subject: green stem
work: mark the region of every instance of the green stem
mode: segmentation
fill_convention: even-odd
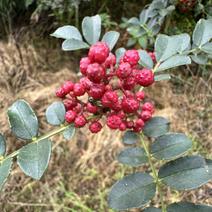
[[[154,179],[156,184],[158,193],[159,193],[161,205],[162,207],[162,212],[166,212],[166,206],[163,199],[163,193],[161,189],[161,186],[158,176],[156,169],[153,163],[151,154],[150,154],[148,146],[145,141],[143,134],[140,134],[140,138],[142,143],[142,145],[145,151],[148,158],[148,160],[153,176]]]
[[[32,143],[35,142],[39,142],[43,140],[51,137],[62,132],[66,130],[70,125],[64,125],[62,126],[61,126],[58,128],[54,130],[53,130],[46,134],[41,136],[34,139],[32,139]],[[2,162],[7,159],[12,158],[18,155],[21,148],[15,151],[3,158],[4,159],[0,161],[1,162]]]

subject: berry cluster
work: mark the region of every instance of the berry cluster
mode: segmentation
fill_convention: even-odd
[[[66,113],[65,118],[68,123],[74,123],[75,127],[82,127],[89,123],[89,130],[93,133],[99,132],[103,126],[103,121],[106,122],[107,126],[112,129],[118,129],[122,131],[129,129],[133,130],[137,132],[141,131],[144,126],[145,122],[151,118],[154,111],[154,107],[152,103],[148,102],[144,102],[145,94],[142,90],[142,87],[150,86],[154,81],[154,75],[151,69],[139,69],[138,62],[140,58],[137,50],[127,50],[117,65],[115,55],[111,53],[106,43],[102,42],[98,42],[90,47],[88,55],[80,60],[80,70],[83,76],[76,84],[70,81],[65,82],[56,92],[56,96],[62,98],[66,109]],[[86,96],[87,101],[83,102],[81,96]],[[155,58],[154,53],[149,54],[153,59]]]
[[[192,10],[197,3],[197,0],[179,0],[179,7],[180,11],[184,13]]]

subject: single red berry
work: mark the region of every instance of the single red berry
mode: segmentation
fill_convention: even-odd
[[[69,123],[75,122],[74,121],[75,119],[77,114],[76,113],[75,111],[71,110],[70,110],[66,112],[65,116],[65,120]]]
[[[90,64],[87,69],[87,76],[89,80],[95,83],[98,83],[105,78],[106,74],[106,72],[104,68],[100,65],[97,63],[92,63],[94,64]]]
[[[74,84],[74,83],[70,81],[66,81],[63,85],[62,87],[65,93],[67,94],[71,92],[72,90],[73,92]]]
[[[79,84],[82,84],[86,90],[89,90],[92,84],[92,82],[86,77],[82,77],[79,82],[81,83]]]
[[[106,92],[105,92],[101,100],[102,105],[105,107],[112,107],[118,100],[118,94],[114,91],[108,91]]]
[[[66,109],[66,111],[73,109],[75,107],[76,107],[78,102],[76,98],[71,98],[69,99],[65,99],[64,102],[63,102]]]
[[[106,59],[104,65],[106,68],[110,68],[110,67],[115,65],[116,63],[116,58],[114,54],[113,53],[109,53],[109,55]]]
[[[74,90],[73,91],[75,96],[80,96],[84,95],[86,91],[84,86],[82,85],[84,84],[79,83],[75,83],[74,86]]]
[[[136,99],[140,101],[143,100],[144,100],[145,96],[145,95],[144,91],[138,91],[136,94]]]
[[[117,115],[122,119],[124,119],[126,115],[123,111],[120,111]]]
[[[99,121],[93,121],[89,126],[89,130],[93,133],[97,133],[102,129],[102,125],[101,124]]]
[[[125,62],[131,63],[129,64],[132,66],[133,66],[137,65],[140,58],[137,50],[128,50],[124,53],[123,60]]]
[[[61,98],[65,97],[66,94],[63,88],[61,87],[57,89],[55,93],[57,97]]]
[[[107,119],[107,126],[112,129],[118,129],[120,125],[122,122],[121,118],[117,115],[113,114],[112,114],[108,116]]]
[[[109,84],[105,86],[105,90],[107,91],[111,91],[113,89],[111,85],[110,86]]]
[[[132,73],[132,69],[130,63],[124,62],[126,63],[121,63],[116,71],[116,75],[120,78],[122,79],[126,78]]]
[[[105,91],[105,86],[102,84],[92,84],[92,86],[91,86],[89,91],[88,92],[89,96],[94,98],[95,99],[100,99],[103,95]]]
[[[150,111],[142,111],[140,115],[140,117],[144,122],[149,120],[150,118],[151,120],[152,114]]]
[[[95,62],[100,63],[100,64],[105,62],[105,61],[109,55],[109,50],[110,52],[109,48],[106,43],[102,42],[97,42],[97,43],[91,46],[89,50],[88,56],[91,61],[91,62]]]
[[[135,125],[133,126],[138,127],[139,127],[143,128],[144,126],[144,121],[142,119],[138,119],[135,121]]]
[[[127,90],[131,90],[135,87],[136,83],[135,78],[131,76],[127,78],[123,81],[123,89]]]
[[[122,122],[119,127],[120,132],[121,131],[125,131],[127,128],[126,123]]]
[[[134,127],[134,122],[132,121],[127,121],[126,124],[127,128],[131,129],[132,128]]]
[[[83,75],[86,75],[87,71],[88,65],[92,64],[91,63],[90,59],[87,57],[83,57],[80,61],[80,70]]]
[[[139,103],[135,98],[129,97],[125,97],[122,99],[122,103],[121,103],[123,111],[127,113],[132,113],[136,112],[139,108]]]
[[[87,122],[86,117],[85,119],[84,115],[80,115],[76,117],[74,123],[75,123],[75,127],[77,127],[77,128],[85,126],[85,125]]]
[[[154,81],[154,75],[152,71],[152,70],[147,69],[143,69],[141,70],[136,74],[135,79],[136,77],[136,82],[140,85],[145,87],[151,85]]]
[[[86,111],[90,113],[94,113],[93,114],[97,113],[98,109],[98,107],[90,103],[87,103],[86,107]]]
[[[81,112],[83,108],[82,104],[78,103],[73,109],[76,113],[80,113]]]
[[[122,109],[121,103],[118,101],[112,105],[111,108],[113,110],[117,112],[121,111]]]
[[[149,111],[152,115],[154,112],[154,105],[150,102],[145,102],[142,106],[142,111]]]
[[[142,127],[136,126],[134,126],[133,129],[134,132],[140,132],[142,129]]]

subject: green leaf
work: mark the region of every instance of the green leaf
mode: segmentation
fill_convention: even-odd
[[[119,38],[120,34],[119,32],[114,31],[110,31],[106,33],[105,33],[102,39],[102,41],[107,43],[111,51],[113,49],[117,42]]]
[[[125,48],[118,48],[115,52],[117,63],[118,63],[120,59],[124,54],[126,50]]]
[[[101,32],[101,17],[98,15],[90,17],[88,17],[88,16],[83,19],[82,24],[82,29],[83,35],[87,42],[92,45],[93,44],[95,44],[99,39]]]
[[[143,212],[162,212],[161,209],[153,207],[147,207],[149,208],[145,208]]]
[[[34,137],[36,137],[38,132],[38,121],[36,116],[34,112],[30,106],[26,101],[22,100],[17,100],[8,110],[8,116],[10,124],[10,126],[12,131],[18,138],[30,140]]]
[[[72,127],[71,124],[63,133],[64,138],[67,140],[71,140],[75,133],[75,129],[73,125]]]
[[[212,37],[212,19],[207,20],[203,19],[200,19],[197,23],[194,30],[193,35],[193,42],[196,46],[200,47],[208,42],[209,42]]]
[[[212,160],[208,159],[205,159],[206,163],[208,167],[210,177],[212,180]]]
[[[154,196],[156,191],[156,187],[152,177],[149,174],[145,173],[135,173],[125,177],[121,180],[114,184],[109,194],[108,200],[109,204],[110,207],[117,210],[127,210],[133,208],[139,208],[150,201]]]
[[[9,176],[13,160],[11,159],[13,158],[9,158],[7,159],[6,159],[1,162],[0,163],[0,190],[1,190],[4,184],[7,179],[8,175]]]
[[[154,80],[157,81],[170,80],[171,78],[170,74],[159,74],[161,75],[156,75],[154,76]]]
[[[61,102],[55,102],[53,103],[48,107],[46,111],[46,115],[47,121],[49,124],[56,125],[56,126],[64,123],[65,119],[65,113],[66,111],[63,103]]]
[[[139,37],[138,42],[140,46],[144,49],[146,49],[148,45],[148,39],[147,35],[142,35],[144,36]]]
[[[152,69],[153,67],[153,62],[149,54],[144,50],[138,50],[139,55],[140,57],[139,64],[143,66],[144,67],[146,67]]]
[[[160,159],[169,160],[177,157],[183,154],[187,151],[192,147],[192,142],[185,134],[179,133],[169,133],[156,138],[155,142],[151,145],[151,155],[152,153],[154,158]]]
[[[125,144],[131,144],[129,145],[133,144],[136,144],[138,142],[139,138],[138,134],[132,131],[126,131],[124,134],[122,142]]]
[[[148,160],[148,159],[143,148],[135,147],[130,147],[125,149],[120,152],[117,158],[119,162],[130,166],[136,167],[141,165],[149,161]]]
[[[165,70],[179,66],[189,64],[191,64],[191,60],[189,56],[180,55],[176,55],[174,56],[173,56],[168,59],[161,64],[159,66],[156,70],[156,72],[164,71]]]
[[[158,116],[159,117],[154,117],[147,122],[146,122],[144,127],[143,132],[146,136],[155,138],[164,134],[168,132],[169,130],[169,128],[170,122],[166,119],[162,117]]]
[[[177,53],[181,53],[185,51],[190,49],[190,36],[187,34],[183,34],[171,36],[164,35],[160,34],[161,35],[158,35],[156,40],[155,45],[156,58],[158,62],[161,62],[166,60],[172,56],[176,55]]]
[[[208,56],[205,54],[201,54],[197,55],[191,55],[192,60],[196,63],[201,65],[205,65],[206,64],[208,60]]]
[[[135,45],[137,41],[137,39],[133,38],[129,38],[126,45],[127,47],[131,47]]]
[[[180,202],[178,203],[174,203],[168,206],[167,211],[168,212],[210,212],[212,211],[212,207],[208,205],[192,204],[194,203],[184,202]]]
[[[17,162],[20,167],[25,174],[37,180],[39,180],[42,176],[48,165],[51,153],[51,141],[47,139],[37,142],[33,142],[27,145],[20,149],[19,153],[17,157]]]
[[[161,167],[159,171],[159,178],[161,178],[163,183],[164,183],[173,188],[177,190],[188,190],[197,188],[206,183],[210,180],[210,177],[208,167],[205,160],[200,156],[187,156],[185,157],[179,158],[173,161],[168,162],[168,163]]]
[[[1,133],[0,135],[0,156],[4,156],[4,155],[6,151],[6,142],[4,137]]]
[[[211,54],[212,56],[212,42],[208,42],[210,43],[207,43],[201,47],[201,50],[208,54]]]
[[[84,42],[79,40],[73,39],[67,39],[69,40],[65,40],[62,44],[62,49],[65,51],[70,51],[82,49],[89,48],[88,44],[87,44]]]
[[[79,31],[76,27],[68,25],[62,27],[60,27],[53,33],[50,35],[57,38],[68,39],[72,39],[81,40],[82,42],[82,37]]]

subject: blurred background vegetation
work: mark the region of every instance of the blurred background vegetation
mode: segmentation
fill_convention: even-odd
[[[41,120],[41,134],[51,129],[46,123],[44,114],[48,104],[55,100],[54,91],[63,81],[68,79],[77,80],[78,60],[85,52],[61,52],[60,41],[49,36],[56,28],[65,25],[71,25],[80,26],[82,19],[86,16],[100,14],[102,18],[102,23],[105,31],[112,30],[120,30],[121,36],[117,47],[126,46],[133,48],[141,48],[152,49],[155,37],[159,32],[171,35],[186,32],[191,34],[197,21],[201,18],[212,18],[212,0],[187,0],[188,4],[182,4],[182,0],[122,0],[118,1],[106,0],[0,0],[0,118],[0,131],[5,133],[8,140],[9,151],[13,151],[23,144],[14,138],[10,132],[6,116],[7,109],[17,98],[23,98],[30,102]],[[106,203],[108,189],[113,182],[129,171],[135,171],[143,168],[133,169],[120,165],[115,161],[116,155],[123,147],[120,141],[121,134],[106,129],[97,135],[90,135],[87,130],[79,131],[73,140],[68,143],[59,136],[55,138],[54,149],[49,168],[42,180],[38,182],[34,181],[27,177],[16,167],[3,191],[0,195],[0,211],[6,212],[17,211],[59,211],[88,212],[92,211],[103,212],[111,212]],[[211,60],[206,61],[201,57],[198,64],[182,67],[173,71],[171,81],[155,83],[147,92],[148,97],[154,101],[157,109],[156,114],[165,116],[172,121],[172,131],[184,131],[192,138],[194,152],[198,151],[206,157],[211,157],[212,125],[212,65]],[[209,183],[196,191],[180,192],[166,189],[167,201],[172,202],[183,199],[198,203],[212,203],[211,195],[212,185]],[[151,7],[154,15],[143,23],[136,21],[144,10]],[[153,205],[158,206],[157,199],[153,199]],[[174,194],[173,199],[169,199],[170,193]],[[145,20],[142,17],[139,21]]]

